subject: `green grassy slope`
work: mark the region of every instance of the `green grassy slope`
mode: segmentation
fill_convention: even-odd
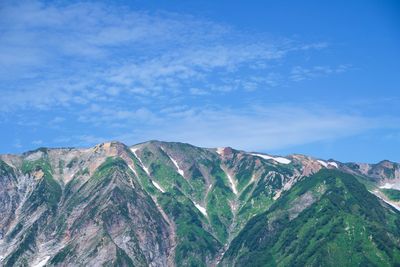
[[[253,218],[233,241],[225,254],[221,265],[226,266],[370,266],[392,266],[400,264],[400,216],[394,209],[382,206],[378,199],[367,191],[353,176],[332,170],[322,170],[311,177],[305,178],[273,204],[268,211]]]

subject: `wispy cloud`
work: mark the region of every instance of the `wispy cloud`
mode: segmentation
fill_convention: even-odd
[[[73,137],[73,143],[78,145],[87,144],[94,144],[100,140],[120,140],[128,144],[132,144],[153,139],[160,139],[168,141],[177,141],[186,142],[205,147],[229,146],[233,145],[237,148],[246,150],[263,151],[286,148],[292,146],[313,143],[321,141],[328,141],[361,134],[368,131],[390,127],[399,123],[398,119],[394,118],[370,117],[319,106],[310,106],[306,108],[296,105],[289,105],[275,104],[267,107],[256,106],[252,108],[237,109],[223,108],[202,108],[178,107],[164,110],[162,119],[149,120],[141,123],[139,128],[135,126],[135,122],[130,120],[123,120],[125,129],[117,130],[103,137],[93,136],[88,137],[80,135]],[[157,118],[157,114],[147,110],[149,117]],[[99,121],[104,122],[104,116],[98,116]]]
[[[296,66],[292,69],[290,77],[293,81],[298,81],[310,79],[321,76],[326,76],[328,75],[342,73],[348,70],[351,66],[347,64],[343,64],[335,67],[327,66],[314,66],[310,68],[303,67],[301,66]]]
[[[228,26],[187,15],[159,12],[153,13],[134,10],[126,7],[108,6],[97,3],[54,4],[38,1],[5,3],[0,10],[0,82],[3,92],[0,97],[1,111],[32,108],[47,109],[56,106],[86,105],[99,102],[110,101],[123,95],[134,101],[139,100],[143,102],[174,97],[191,93],[198,96],[213,92],[225,93],[234,90],[257,90],[276,86],[283,80],[278,77],[290,74],[279,74],[277,68],[279,62],[293,54],[323,49],[328,45],[324,42],[306,43],[284,38],[271,39],[256,34],[250,35],[235,30]]]
[[[293,82],[339,73],[347,70],[349,65],[307,67],[312,63],[302,60],[304,54],[318,53],[329,46],[326,42],[310,42],[282,37],[268,38],[262,33],[247,34],[229,26],[189,15],[160,12],[137,11],[131,8],[90,2],[70,4],[36,1],[3,3],[0,9],[0,111],[7,114],[23,113],[28,121],[33,118],[32,110],[50,115],[46,123],[61,133],[52,141],[61,145],[87,145],[110,139],[117,139],[130,143],[152,139],[183,141],[205,146],[233,145],[245,149],[271,149],[352,135],[380,125],[373,120],[359,115],[353,115],[325,108],[312,109],[284,104],[261,108],[241,101],[242,95],[258,97],[257,92],[261,92]],[[66,134],[61,131],[64,123],[78,124]],[[239,94],[237,103],[230,104],[228,97],[234,93]],[[29,142],[35,145],[41,145],[42,139]],[[92,133],[102,129],[97,136]]]
[[[383,121],[377,118],[369,118],[354,114],[344,114],[339,111],[319,107],[306,109],[301,107],[280,105],[266,107],[259,107],[252,109],[240,110],[222,109],[196,110],[190,109],[175,113],[171,113],[164,122],[148,131],[138,133],[141,137],[140,139],[156,138],[160,136],[169,140],[176,140],[194,143],[202,146],[211,147],[235,144],[236,147],[248,150],[268,150],[282,148],[290,146],[340,138],[357,134],[370,129],[384,127],[394,122],[391,120]]]

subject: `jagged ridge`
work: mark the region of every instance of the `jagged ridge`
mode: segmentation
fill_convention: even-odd
[[[188,144],[151,141],[130,147],[118,142],[104,143],[88,149],[49,149],[43,148],[20,155],[2,155],[0,163],[0,252],[2,264],[8,266],[29,264],[38,266],[62,264],[66,266],[102,264],[124,266],[184,266],[188,265],[211,266],[218,264],[226,250],[233,256],[230,246],[235,237],[242,235],[244,226],[254,217],[269,211],[301,181],[322,170],[336,170],[347,173],[365,184],[369,190],[385,201],[396,207],[395,191],[400,182],[399,164],[386,161],[376,164],[341,163],[337,161],[324,161],[301,155],[291,155],[284,158],[260,153],[249,153],[228,148],[209,149],[196,147]]]

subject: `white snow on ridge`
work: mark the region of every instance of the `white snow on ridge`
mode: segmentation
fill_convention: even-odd
[[[165,193],[165,189],[164,191],[162,188],[158,183],[153,180],[151,180],[153,185],[160,191],[163,193]]]
[[[288,159],[283,157],[273,157],[268,155],[255,153],[249,153],[254,156],[258,156],[260,157],[268,160],[271,159],[279,163],[283,164],[287,164],[291,163],[291,160]]]
[[[392,189],[393,188],[393,184],[387,183],[383,184],[385,185],[379,187],[379,188],[384,189]]]
[[[328,168],[328,166],[332,166],[333,167],[338,168],[338,164],[335,162],[326,162],[321,160],[317,160],[318,164],[319,163],[326,168]]]
[[[45,266],[48,261],[50,258],[50,256],[46,256],[44,259],[39,262],[35,264],[35,263],[31,266],[35,267],[41,267]]]
[[[206,209],[197,203],[193,201],[192,201],[196,208],[205,216],[207,216],[207,214]]]
[[[328,162],[328,165],[332,166],[336,168],[338,168],[338,164],[335,162]]]
[[[273,159],[273,157],[271,156],[266,155],[262,154],[251,153],[251,155],[256,156],[269,160],[269,159]]]
[[[378,188],[385,189],[391,189],[400,190],[400,182],[396,181],[393,181],[393,183],[386,183],[383,185]]]
[[[318,164],[319,163],[326,168],[328,167],[328,163],[326,163],[326,162],[321,160],[317,160]]]
[[[218,147],[216,152],[220,155],[221,155],[222,157],[224,148],[222,147],[219,148]]]
[[[146,173],[146,174],[150,176],[150,173],[147,167],[145,167],[142,161],[139,156],[138,156],[136,152],[139,149],[135,148],[131,148],[131,150],[134,154],[135,156],[139,161],[141,166]]]
[[[281,157],[277,157],[272,159],[282,164],[287,164],[291,163],[291,160],[290,160],[286,158]]]

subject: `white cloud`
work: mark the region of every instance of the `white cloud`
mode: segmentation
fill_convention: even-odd
[[[187,15],[158,12],[146,12],[93,2],[70,4],[30,1],[4,4],[0,9],[0,110],[8,114],[34,110],[44,111],[49,117],[48,122],[60,130],[66,120],[80,129],[71,129],[71,136],[60,136],[54,139],[55,143],[74,145],[85,145],[97,143],[110,139],[134,143],[151,139],[163,139],[188,142],[204,146],[214,146],[229,145],[249,150],[272,149],[352,135],[377,126],[376,122],[360,115],[349,115],[339,111],[316,108],[308,109],[286,105],[275,105],[268,107],[251,107],[237,98],[238,109],[228,108],[228,96],[238,91],[243,95],[251,95],[261,89],[275,88],[290,81],[298,81],[345,71],[349,67],[343,64],[337,67],[321,66],[306,68],[298,61],[305,52],[310,53],[323,49],[328,45],[324,42],[306,43],[282,38],[272,39],[263,37],[263,33],[249,35],[222,24]],[[209,99],[226,95],[227,103],[216,103]],[[93,129],[108,129],[109,133],[99,132],[98,136],[93,135]],[[26,118],[22,124],[31,119],[30,114],[25,113]],[[58,111],[59,117],[52,114],[53,109]],[[295,59],[290,61],[293,54]]]
[[[207,147],[226,146],[233,146],[249,150],[276,149],[296,145],[350,136],[378,126],[376,121],[362,116],[343,114],[333,110],[314,109],[308,110],[303,108],[286,106],[273,106],[247,110],[187,110],[169,117],[164,123],[143,134],[142,139],[153,139],[161,136],[166,139],[188,142]]]
[[[190,93],[193,95],[206,95],[210,93],[206,92],[208,91],[203,89],[198,88],[190,88]]]
[[[301,66],[297,66],[292,69],[290,77],[293,81],[299,81],[303,80],[310,79],[320,76],[326,76],[326,75],[342,73],[348,70],[348,69],[352,66],[343,64],[336,67],[326,66],[314,66],[310,68],[306,68]]]
[[[325,47],[327,43],[312,43],[308,44],[286,39],[268,39],[256,34],[250,35],[242,33],[222,24],[187,15],[158,12],[150,13],[117,6],[96,3],[56,4],[36,1],[3,4],[0,10],[0,83],[3,92],[0,96],[0,110],[37,109],[50,109],[56,106],[67,108],[72,106],[103,102],[118,102],[121,96],[132,101],[139,101],[143,104],[178,97],[184,97],[189,94],[206,96],[208,92],[217,91],[225,93],[235,90],[243,90],[252,91],[260,88],[277,86],[283,79],[273,69],[275,63],[286,58],[293,53],[302,53],[306,50],[318,50]]]
[[[105,139],[120,140],[128,144],[132,144],[153,139],[161,139],[165,141],[177,141],[186,142],[205,147],[231,146],[250,151],[274,150],[321,141],[329,141],[365,133],[366,131],[383,128],[398,123],[398,119],[390,118],[371,118],[347,112],[343,113],[337,110],[313,106],[306,109],[299,106],[287,105],[272,105],[268,107],[257,107],[250,109],[234,109],[218,108],[198,109],[186,107],[181,107],[165,110],[163,119],[142,124],[140,128],[135,127],[134,123],[126,122],[126,127],[130,127],[131,131],[124,131],[110,135]]]
[[[54,117],[51,121],[50,119],[50,124],[57,124],[61,123],[65,121],[65,118],[63,117],[58,116]]]
[[[146,108],[139,108],[135,110],[131,109],[130,110],[116,107],[112,106],[107,107],[98,105],[92,105],[87,109],[82,110],[77,114],[79,114],[78,121],[84,123],[88,123],[92,126],[96,126],[119,127],[128,127],[134,123],[152,123],[157,122],[161,120],[156,114]]]

